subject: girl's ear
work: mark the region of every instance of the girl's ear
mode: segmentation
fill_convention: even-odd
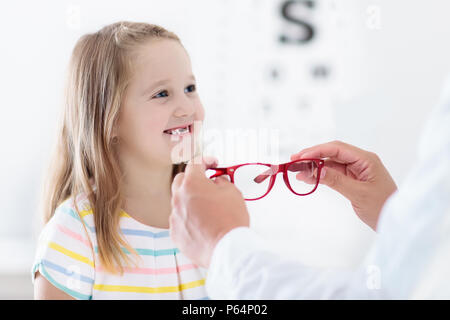
[[[113,136],[112,140],[113,142],[117,142],[119,137],[118,136],[118,131],[117,126],[115,126],[112,131],[112,138]]]
[[[116,128],[114,128],[112,132],[112,141],[113,143],[117,143],[118,141],[118,133]]]

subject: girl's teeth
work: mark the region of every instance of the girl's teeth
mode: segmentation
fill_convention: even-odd
[[[176,135],[183,134],[189,131],[188,130],[187,128],[177,128],[179,129],[172,130],[171,133],[172,134]]]

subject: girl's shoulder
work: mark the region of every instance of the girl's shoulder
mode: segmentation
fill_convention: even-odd
[[[37,271],[56,287],[74,297],[78,299],[92,299],[92,288],[95,276],[95,268],[94,264],[95,258],[93,247],[95,245],[93,231],[87,221],[85,212],[88,204],[85,199],[78,197],[72,197],[63,201],[55,210],[54,214],[44,227],[40,234],[37,244],[35,256],[31,270],[33,283]]]
[[[94,223],[93,218],[91,206],[89,201],[85,194],[78,194],[80,195],[70,197],[66,199],[61,203],[57,207],[49,223],[75,227],[76,228],[86,228],[89,233],[95,233]]]

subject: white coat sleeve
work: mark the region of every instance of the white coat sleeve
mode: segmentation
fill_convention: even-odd
[[[228,232],[218,243],[213,253],[206,280],[206,289],[211,299],[332,299],[361,298],[376,298],[376,290],[371,290],[367,285],[367,278],[363,268],[356,270],[325,269],[308,267],[299,262],[285,258],[269,250],[262,239],[252,229],[245,227],[239,227]]]

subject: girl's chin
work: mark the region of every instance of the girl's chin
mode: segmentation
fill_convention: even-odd
[[[192,159],[195,155],[193,153],[187,152],[183,152],[185,153],[176,154],[172,154],[171,157],[171,163],[174,164],[178,164],[185,163]]]
[[[189,161],[191,159],[197,154],[199,154],[201,149],[199,145],[197,145],[199,140],[197,139],[192,139],[192,135],[191,137],[190,133],[187,137],[183,137],[177,141],[171,141],[170,152],[170,157],[173,164],[175,164]]]
[[[200,154],[200,149],[193,146],[189,147],[189,146],[185,148],[173,148],[171,153],[170,155],[171,161],[173,164],[177,164],[185,162],[187,162],[196,156]]]

